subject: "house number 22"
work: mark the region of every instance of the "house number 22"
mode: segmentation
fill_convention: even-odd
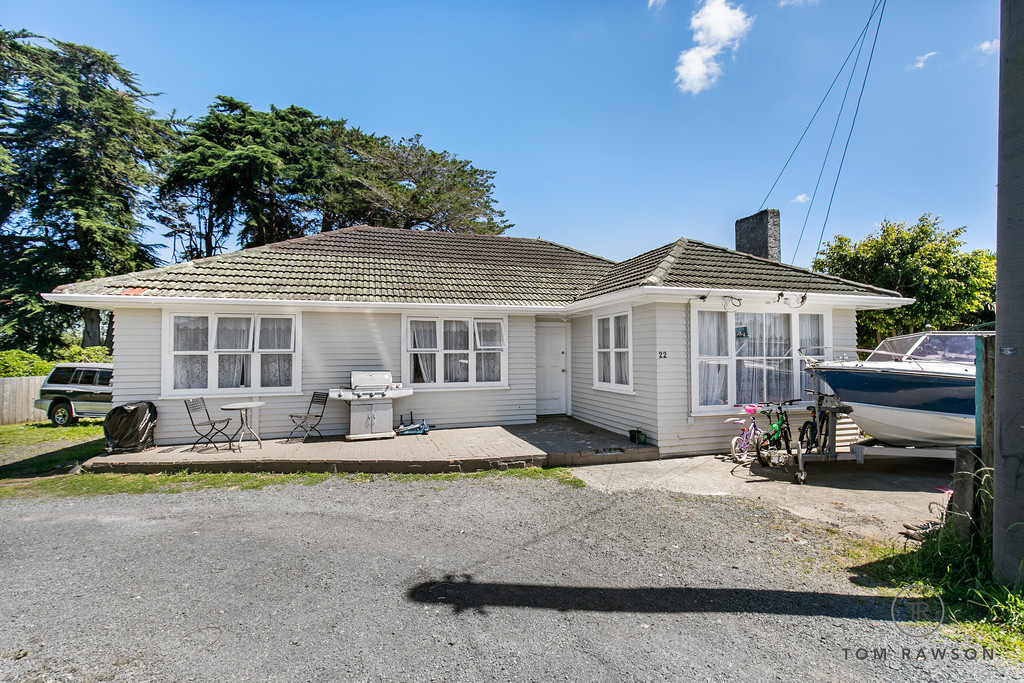
[[[666,359],[669,357],[668,356],[667,352],[663,351],[659,351],[658,354],[658,358],[661,359]]]

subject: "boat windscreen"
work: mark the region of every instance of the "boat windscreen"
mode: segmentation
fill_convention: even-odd
[[[867,361],[890,361],[901,359],[908,354],[920,338],[919,334],[918,335],[895,337],[883,340],[875,350],[868,356]]]
[[[976,355],[975,348],[975,335],[964,334],[962,335],[927,335],[911,354],[911,358],[919,360],[937,360],[953,362],[973,363]]]

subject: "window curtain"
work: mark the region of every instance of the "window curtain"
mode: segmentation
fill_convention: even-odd
[[[482,349],[495,349],[504,347],[504,342],[501,323],[496,321],[482,321],[476,323],[476,338],[477,348]]]
[[[410,325],[411,349],[438,349],[437,339],[436,322],[431,320],[411,320]]]
[[[597,320],[597,331],[598,335],[597,346],[598,349],[611,349],[610,318],[602,318]]]
[[[629,385],[629,351],[615,351],[615,384]]]
[[[251,386],[251,354],[229,354],[223,353],[218,355],[218,388],[241,388]]]
[[[292,354],[265,354],[260,354],[261,386],[266,387],[288,387],[292,385],[292,378],[293,358]]]
[[[207,389],[208,377],[208,355],[175,355],[174,360],[174,389]]]
[[[456,320],[445,320],[443,323],[443,341],[445,350],[469,350],[469,325],[466,321]]]
[[[487,353],[478,353],[476,357],[476,380],[479,382],[496,382],[501,381],[501,354],[496,352],[489,352]]]
[[[727,314],[723,311],[699,311],[697,320],[698,328],[698,405],[725,405],[728,401],[728,388],[727,384],[729,351],[727,329]]]
[[[799,314],[799,348],[804,350],[804,355],[822,360],[825,358],[824,317],[820,314]],[[801,397],[807,390],[831,393],[830,389],[825,383],[813,378],[806,368],[806,362],[801,358],[800,363],[800,373]]]
[[[444,355],[444,381],[454,383],[469,382],[469,353],[448,353]],[[468,344],[468,327],[466,340]]]
[[[251,350],[250,341],[250,327],[252,322],[251,318],[245,317],[232,318],[226,317],[217,318],[216,342],[215,349],[220,350],[234,350],[246,351]]]
[[[209,322],[207,316],[174,316],[174,336],[173,351],[207,351],[209,337],[208,328]]]
[[[765,360],[766,374],[766,401],[785,401],[792,398],[793,361],[789,359],[783,360]]]
[[[764,357],[764,315],[759,313],[735,313],[735,335],[736,355],[740,357]]]
[[[611,383],[611,353],[607,351],[602,351],[597,353],[598,377],[598,382],[603,383]]]
[[[764,401],[763,383],[764,379],[764,360],[760,358],[754,359],[736,359],[736,402],[740,405],[752,403],[760,403]]]
[[[292,318],[260,318],[258,349],[263,350],[292,350]],[[284,385],[266,385],[269,386],[289,386],[291,381]]]
[[[791,357],[793,352],[790,314],[766,313],[764,327],[765,347],[765,356],[769,358]]]
[[[614,318],[615,330],[615,349],[625,349],[629,346],[628,342],[629,338],[628,322],[629,318],[625,315],[621,315]]]
[[[436,355],[432,353],[417,353],[412,355],[412,365],[413,383],[434,383],[436,380]]]

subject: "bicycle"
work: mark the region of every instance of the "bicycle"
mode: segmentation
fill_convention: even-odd
[[[759,412],[767,417],[769,421],[768,429],[763,431],[757,442],[757,460],[762,466],[771,467],[780,467],[788,465],[791,457],[792,437],[788,415],[784,407],[799,402],[799,398],[781,402],[774,402]],[[777,416],[773,421],[772,417],[773,406]],[[797,456],[800,457],[800,446],[797,442]],[[780,455],[783,445],[785,449],[785,455]]]
[[[822,394],[807,389],[807,393],[816,394],[815,404],[809,407],[811,415],[810,419],[804,422],[799,431],[799,443],[805,455],[815,450],[823,457],[830,449],[830,427],[831,415],[829,411],[822,410],[826,396]]]
[[[756,453],[756,446],[758,439],[763,432],[756,423],[756,415],[758,407],[755,403],[743,407],[750,417],[748,418],[733,419],[728,420],[740,426],[742,434],[735,437],[731,440],[731,456],[736,463],[744,463],[754,459],[749,450],[754,447]],[[749,418],[750,423],[748,427],[746,423]]]

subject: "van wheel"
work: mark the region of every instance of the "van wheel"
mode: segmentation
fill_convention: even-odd
[[[53,426],[58,427],[67,427],[77,422],[77,418],[73,414],[72,409],[70,404],[66,402],[61,402],[56,404],[51,408],[50,415],[50,419]]]

